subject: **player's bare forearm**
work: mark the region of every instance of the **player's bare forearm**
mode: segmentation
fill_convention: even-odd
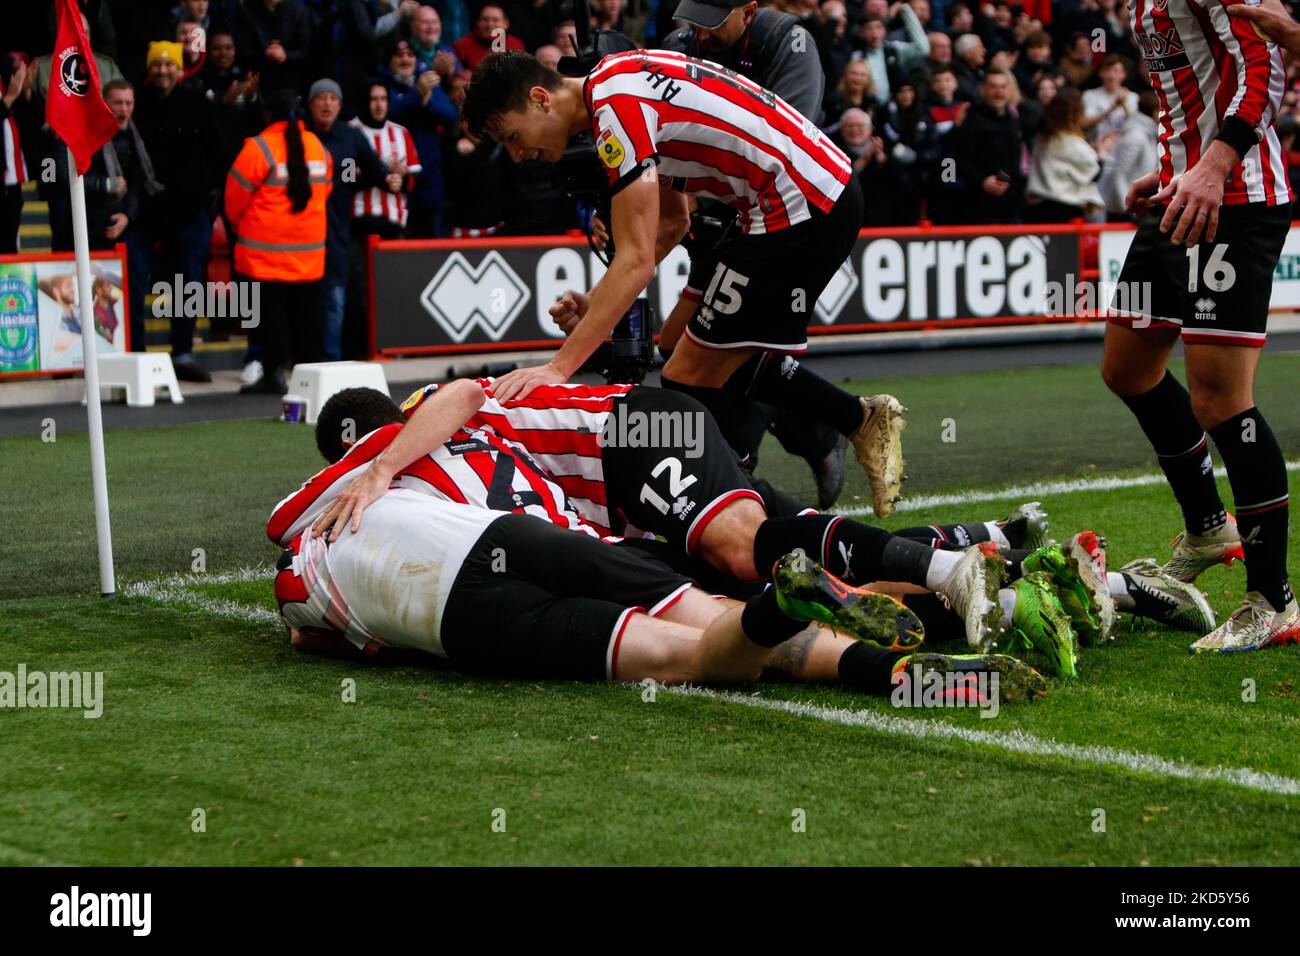
[[[654,263],[648,259],[633,262],[627,252],[619,249],[607,272],[590,292],[590,305],[585,315],[550,362],[566,379],[572,376],[609,335],[653,275]]]
[[[415,412],[410,420],[363,474],[349,484],[313,525],[312,536],[317,537],[328,534],[331,541],[336,540],[350,522],[353,534],[359,529],[364,509],[386,493],[395,474],[452,437],[482,405],[485,395],[478,383],[471,380],[459,380],[442,387]]]
[[[375,460],[372,469],[387,479],[447,441],[482,407],[485,397],[482,387],[475,380],[461,379],[440,387],[431,397],[422,403],[391,443]]]
[[[690,227],[690,216],[688,200],[685,195],[661,186],[659,191],[660,199],[659,209],[660,213],[655,251],[655,264],[661,262],[666,255],[682,241]]]
[[[621,318],[653,276],[660,236],[660,199],[664,191],[655,179],[637,179],[616,194],[611,205],[612,229],[616,252],[608,270],[591,291],[588,312],[549,363],[567,380],[610,334]],[[669,218],[677,219],[677,210],[674,204]]]

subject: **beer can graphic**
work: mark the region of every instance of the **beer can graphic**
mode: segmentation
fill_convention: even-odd
[[[0,264],[0,372],[30,371],[39,369],[39,324],[35,267],[29,264],[18,263],[14,264]]]

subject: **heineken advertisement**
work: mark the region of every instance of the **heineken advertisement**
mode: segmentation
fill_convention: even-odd
[[[75,262],[69,254],[0,256],[0,378],[21,373],[70,371],[85,368],[81,328],[83,309],[78,301]],[[124,276],[125,270],[125,249],[119,246],[118,251],[97,253],[92,256],[92,302],[89,311],[93,322],[98,353],[122,352],[128,348]]]

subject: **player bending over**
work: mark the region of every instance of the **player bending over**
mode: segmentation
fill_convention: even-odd
[[[758,353],[798,353],[806,350],[806,331],[815,301],[852,249],[861,226],[863,197],[849,160],[816,126],[771,92],[721,66],[667,51],[633,51],[606,56],[586,79],[565,78],[525,53],[494,53],[477,66],[462,110],[468,128],[499,141],[516,162],[534,159],[556,162],[572,138],[589,130],[609,178],[614,256],[603,277],[582,300],[566,296],[584,315],[547,366],[512,371],[497,383],[501,399],[526,396],[536,385],[565,383],[611,332],[652,277],[656,264],[687,234],[689,197],[715,198],[739,212],[741,228],[723,238],[717,249],[718,261],[697,312],[662,372],[663,385],[694,396],[714,414],[723,433],[739,448],[744,425],[723,385]],[[858,398],[802,367],[767,361],[755,374],[748,397],[819,418],[850,439],[870,481],[876,514],[884,518],[898,498],[903,477],[901,405],[889,395]]]

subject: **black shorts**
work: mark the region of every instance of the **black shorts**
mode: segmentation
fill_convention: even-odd
[[[752,499],[782,515],[803,509],[794,501],[763,482],[757,482],[740,466],[735,452],[722,435],[712,415],[693,397],[671,390],[639,386],[616,401],[601,449],[608,506],[618,509],[632,526],[662,537],[692,555],[705,528],[728,504],[740,499]]]
[[[717,264],[708,278],[693,270],[691,284],[700,283],[700,306],[686,328],[686,334],[698,344],[708,348],[760,348],[783,352],[799,352],[807,349],[806,332],[817,299],[852,251],[863,222],[863,198],[858,178],[853,176],[828,214],[814,209],[811,219],[778,232],[751,236],[735,230],[724,237],[715,249]]]
[[[656,616],[666,611],[693,583],[645,551],[605,543],[525,514],[507,514],[492,523],[473,547],[457,575],[441,621],[441,639],[448,658],[457,668],[484,675],[545,679],[599,680],[616,678],[619,643],[630,616],[639,610]]]
[[[1291,206],[1254,203],[1222,207],[1214,243],[1201,242],[1191,249],[1171,242],[1158,228],[1167,207],[1154,207],[1139,225],[1118,280],[1117,289],[1110,303],[1109,322],[1139,328],[1175,328],[1186,343],[1260,347],[1264,346],[1274,271],[1290,227]]]

